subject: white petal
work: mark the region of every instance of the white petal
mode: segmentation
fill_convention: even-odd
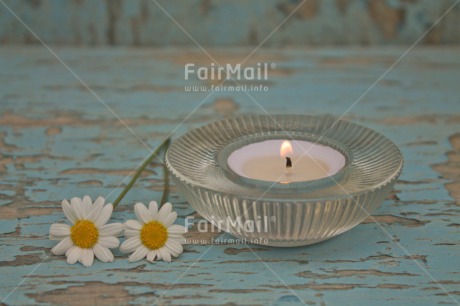
[[[108,248],[104,247],[103,248],[100,244],[96,244],[93,248],[94,255],[101,261],[104,262],[112,262],[114,261],[114,257],[112,253]]]
[[[149,251],[149,249],[143,245],[140,245],[129,257],[129,262],[133,262],[138,261],[144,258],[145,258]]]
[[[185,227],[180,225],[175,224],[168,227],[168,233],[173,234],[184,234],[186,233],[186,229]]]
[[[83,218],[86,219],[90,212],[92,207],[92,204],[91,197],[87,195],[83,197],[81,205],[82,205],[82,208]]]
[[[112,236],[116,237],[120,235],[120,234],[123,230],[123,224],[121,223],[112,223],[110,224],[106,224],[100,227],[99,230],[99,234],[102,236]]]
[[[87,215],[86,219],[90,220],[94,222],[97,219],[101,212],[103,208],[103,201],[96,202],[97,200],[95,202],[92,206],[90,213]],[[98,199],[99,201],[99,198]]]
[[[182,245],[186,243],[186,239],[182,236],[179,236],[175,237],[169,237],[169,239],[167,239],[173,241]]]
[[[186,242],[186,238],[181,234],[168,234],[168,241],[169,239],[174,240],[181,244],[185,244]]]
[[[142,244],[142,243],[138,236],[129,238],[122,243],[120,247],[120,251],[124,253],[127,253],[132,252]]]
[[[63,200],[62,203],[62,208],[65,215],[69,221],[73,224],[78,221],[77,215],[76,214],[74,210],[71,206],[67,200]]]
[[[70,264],[75,264],[80,258],[82,253],[82,249],[80,247],[76,246],[72,246],[66,253],[67,259],[67,263]]]
[[[151,201],[149,204],[149,211],[153,219],[153,220],[157,220],[158,209],[158,205],[156,201]]]
[[[94,253],[92,249],[82,249],[82,253],[79,261],[85,266],[88,267],[92,266],[94,259]]]
[[[168,240],[165,245],[168,250],[170,250],[171,254],[175,257],[179,256],[183,251],[183,247],[182,246],[179,242],[174,239],[168,239]]]
[[[160,209],[158,215],[158,221],[163,222],[167,216],[171,213],[172,209],[172,204],[168,202],[164,204],[163,205]]]
[[[113,206],[112,204],[108,204],[104,206],[101,212],[94,221],[96,226],[99,228],[100,227],[107,223],[107,222],[110,218],[113,210]]]
[[[54,237],[62,237],[61,239],[65,238],[65,237],[70,235],[70,226],[66,224],[62,224],[54,223],[56,224],[52,224],[50,228],[50,235]]]
[[[157,254],[157,251],[155,250],[150,250],[147,255],[147,259],[149,262],[153,262],[154,261]]]
[[[142,225],[139,221],[135,220],[129,220],[124,223],[125,230],[126,229],[138,230],[138,231],[142,229]]]
[[[177,213],[175,212],[173,212],[169,214],[163,221],[164,222],[162,222],[165,227],[168,227],[172,225],[176,219],[177,217]]]
[[[103,206],[105,202],[105,198],[101,196],[99,196],[94,202],[92,206],[92,207],[97,206],[101,206],[101,207]]]
[[[55,246],[51,249],[51,252],[56,255],[63,255],[69,248],[73,246],[73,243],[70,237],[67,237],[62,240]]]
[[[139,221],[140,221],[143,223],[147,223],[153,220],[148,209],[141,203],[136,203],[134,207],[134,210],[137,217]]]
[[[168,248],[163,247],[158,250],[160,253],[163,260],[167,262],[171,262],[171,256],[168,250],[166,249]]]
[[[134,236],[139,237],[140,233],[141,232],[137,230],[125,229],[124,234],[125,238],[136,237]]]
[[[118,247],[120,243],[118,238],[111,236],[100,236],[97,243],[104,247],[109,248],[114,248]]]
[[[83,211],[81,203],[81,199],[77,197],[73,197],[70,202],[71,206],[74,210],[78,220],[80,220],[84,218]]]

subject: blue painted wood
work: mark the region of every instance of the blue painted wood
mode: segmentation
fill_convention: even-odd
[[[60,206],[61,199],[84,195],[116,197],[123,187],[117,187],[148,153],[147,149],[43,47],[1,47],[0,52],[0,234],[0,295],[6,304],[16,305],[35,304],[151,304],[234,304],[285,305],[304,303],[308,305],[415,305],[455,304],[459,299],[460,269],[459,244],[460,128],[459,48],[416,48],[402,61],[347,114],[348,119],[364,124],[386,135],[401,147],[406,160],[405,168],[392,194],[374,215],[390,237],[370,219],[343,235],[322,243],[305,247],[284,249],[238,244],[217,244],[214,240],[226,242],[231,236],[213,233],[198,233],[195,227],[188,235],[189,243],[181,256],[171,263],[127,263],[127,257],[117,252],[114,264],[103,264],[97,261],[92,268],[66,264],[64,257],[51,255],[49,249],[55,244],[47,238],[50,224],[65,221]],[[59,56],[151,147],[157,146],[209,93],[185,92],[183,86],[210,84],[196,79],[184,81],[184,63],[210,63],[201,51],[193,49],[80,49],[53,47]],[[249,60],[250,64],[266,61],[277,65],[263,84],[269,87],[269,92],[249,93],[270,113],[342,114],[406,49],[393,47],[381,49],[369,48],[260,50]],[[209,97],[175,133],[175,138],[189,129],[229,115],[264,112],[244,93],[219,92]],[[132,211],[133,203],[160,199],[163,186],[161,165],[154,164],[122,202],[112,218],[115,223],[134,217]],[[220,63],[235,62],[245,57],[250,50],[229,49],[210,52]],[[173,186],[171,200],[180,217],[178,224],[194,212]]]
[[[239,0],[227,1],[193,0],[184,1],[144,0],[93,1],[83,0],[66,1],[58,0],[4,0],[7,5],[47,43],[60,43],[82,45],[172,46],[194,45],[193,41],[176,26],[164,10],[183,27],[202,45],[211,46],[258,45],[276,28],[282,23],[282,27],[268,40],[263,43],[267,46],[352,44],[350,45],[399,44],[412,44],[457,0],[310,0],[306,1],[294,0],[265,0],[249,1]],[[451,44],[460,42],[459,22],[460,8],[458,4],[421,42],[429,44]],[[36,43],[35,38],[2,6],[0,17],[0,41],[10,43]]]

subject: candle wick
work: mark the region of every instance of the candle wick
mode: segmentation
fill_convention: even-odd
[[[291,168],[292,166],[292,162],[290,158],[291,157],[286,157],[286,168]]]

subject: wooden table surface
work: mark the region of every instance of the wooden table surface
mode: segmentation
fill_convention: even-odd
[[[202,51],[195,49],[71,48],[50,46],[68,67],[42,46],[0,47],[0,295],[4,304],[19,305],[40,304],[78,305],[89,304],[108,305],[129,304],[190,305],[200,304],[295,305],[456,305],[460,300],[460,55],[460,47],[417,47],[409,53],[371,89],[366,91],[407,49],[402,47],[259,50],[247,62],[251,65],[264,61],[276,65],[263,85],[270,87],[268,92],[186,92],[185,85],[210,84],[196,79],[184,80],[185,63],[209,64],[210,60]],[[128,262],[126,256],[116,251],[114,263],[106,264],[96,261],[91,268],[66,264],[65,257],[51,255],[50,248],[56,243],[47,239],[51,223],[65,221],[60,205],[62,199],[77,196],[107,196],[112,202],[126,183],[131,172],[167,135],[173,131],[175,139],[189,129],[230,115],[264,113],[343,114],[358,98],[360,102],[348,112],[345,118],[368,126],[387,136],[401,148],[405,158],[405,168],[393,192],[373,215],[382,227],[368,219],[347,233],[319,244],[295,248],[276,248],[239,244],[218,244],[230,237],[226,234],[197,232],[196,228],[191,229],[184,253],[171,263]],[[112,223],[134,218],[133,203],[160,199],[163,186],[162,165],[155,162],[144,174],[114,213]],[[219,63],[236,63],[246,57],[250,49],[208,50]],[[185,217],[195,213],[172,185],[170,199],[179,215],[178,223],[183,224]],[[135,133],[137,138],[107,108],[104,103]]]

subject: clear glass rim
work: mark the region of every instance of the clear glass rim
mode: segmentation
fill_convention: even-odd
[[[376,131],[361,125],[327,115],[323,116],[295,115],[251,115],[232,117],[216,121],[188,132],[173,142],[166,154],[165,162],[173,177],[183,182],[191,188],[218,195],[233,196],[237,198],[243,198],[250,201],[285,202],[298,202],[302,203],[339,200],[345,198],[356,197],[382,188],[395,181],[401,172],[404,163],[402,154],[399,148],[390,140]],[[261,187],[248,186],[254,181],[258,185],[260,181],[254,180],[244,181],[239,175],[237,180],[232,179],[233,175],[226,162],[222,164],[225,160],[224,156],[231,153],[234,149],[228,149],[229,153],[221,153],[227,148],[231,148],[231,144],[238,146],[238,139],[251,135],[263,135],[263,133],[248,133],[234,137],[224,129],[233,128],[238,124],[259,120],[265,124],[271,120],[309,122],[313,126],[319,122],[325,126],[343,126],[363,133],[367,133],[370,138],[377,138],[386,145],[381,150],[388,151],[391,146],[392,171],[376,182],[354,191],[343,190],[335,194],[328,193],[319,195],[305,196],[306,192],[297,193],[296,191],[317,191],[321,192],[332,186],[342,185],[351,175],[347,172],[356,162],[353,148],[347,149],[339,139],[333,137],[338,131],[332,133],[326,132],[327,136],[321,135],[326,141],[317,140],[317,134],[306,131],[299,132],[305,137],[311,141],[329,145],[346,156],[348,162],[340,171],[332,176],[313,181],[307,182],[309,186],[296,188],[288,187],[285,192],[278,188],[261,198],[261,197],[251,191],[262,191]],[[192,175],[180,172],[176,168],[182,169],[179,163],[187,157],[181,154],[179,159],[176,155],[172,162],[171,156],[186,148],[186,144],[195,140],[198,134],[204,135],[214,131],[223,136],[225,144],[214,143],[205,137],[203,141],[213,147],[212,159],[214,163],[206,166],[212,168],[213,174],[223,177],[239,189],[227,188],[206,184],[194,179]],[[375,147],[370,146],[367,150],[375,152]],[[269,133],[280,135],[280,131],[274,131]],[[292,135],[296,135],[295,131],[287,130]],[[303,140],[297,134],[294,139]],[[203,156],[191,156],[195,159]]]

